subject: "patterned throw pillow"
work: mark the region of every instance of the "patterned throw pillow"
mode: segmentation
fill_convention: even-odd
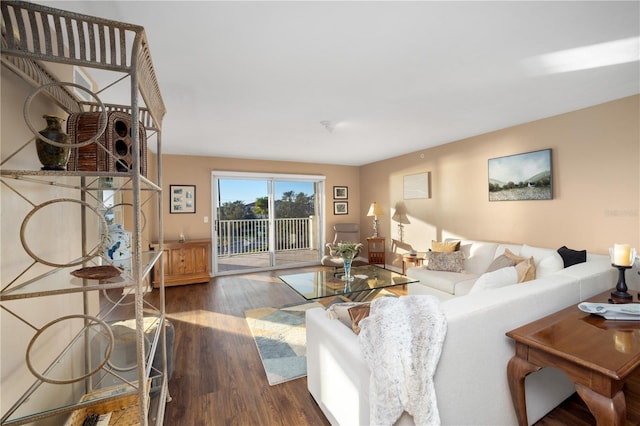
[[[454,272],[462,272],[464,265],[464,255],[461,251],[449,252],[437,252],[433,251],[427,253],[427,257],[428,261],[427,266],[427,270]]]

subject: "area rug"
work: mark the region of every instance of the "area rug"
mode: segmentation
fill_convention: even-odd
[[[306,338],[305,313],[307,309],[324,306],[316,302],[304,302],[277,308],[269,307],[245,311],[245,316],[255,341],[270,385],[274,385],[306,376]]]

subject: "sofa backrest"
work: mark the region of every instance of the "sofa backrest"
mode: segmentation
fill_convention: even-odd
[[[466,240],[461,241],[460,249],[464,254],[465,258],[464,263],[464,270],[467,272],[480,275],[486,271],[488,267],[494,259],[495,252],[498,245],[497,243],[485,242]],[[456,239],[447,239],[444,241],[459,241]]]

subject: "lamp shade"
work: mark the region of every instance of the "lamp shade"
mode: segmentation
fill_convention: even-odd
[[[381,207],[375,202],[373,202],[370,206],[367,216],[380,216],[384,215],[384,213]]]

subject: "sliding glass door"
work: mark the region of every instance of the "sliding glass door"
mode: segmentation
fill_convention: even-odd
[[[220,275],[285,267],[317,264],[323,255],[318,242],[323,240],[322,231],[323,212],[324,177],[319,176],[266,174],[214,171],[212,175],[213,225],[212,230],[214,275]]]

